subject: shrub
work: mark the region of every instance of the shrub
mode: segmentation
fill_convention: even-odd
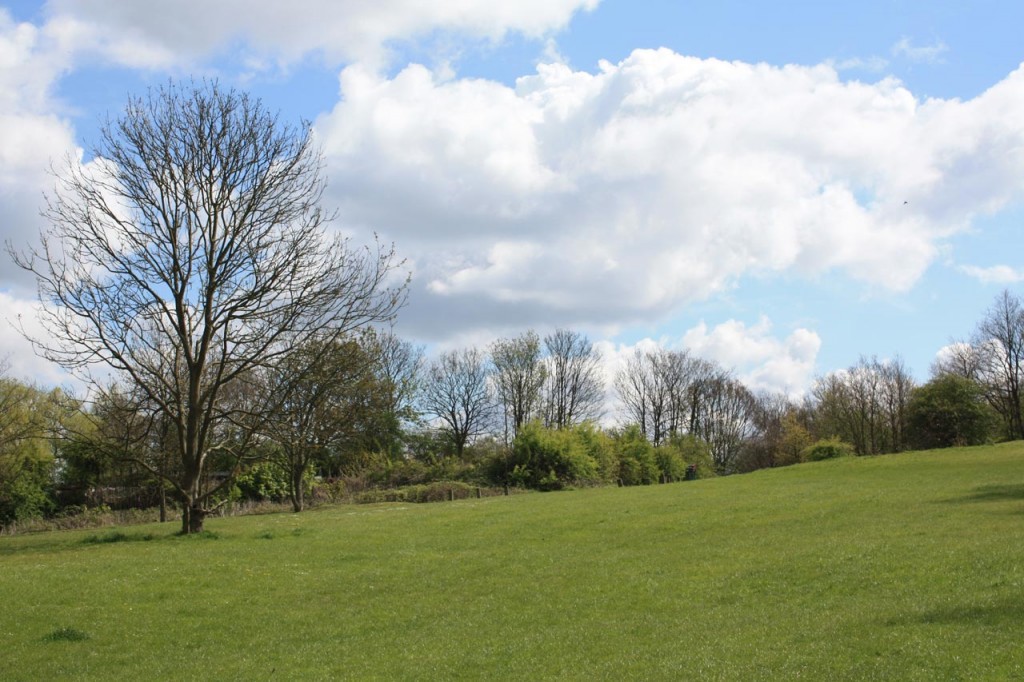
[[[632,485],[651,484],[658,480],[660,472],[655,455],[655,449],[648,441],[637,425],[630,425],[615,440],[614,447],[618,462],[618,479],[624,485]]]
[[[856,453],[853,445],[844,442],[836,437],[819,440],[810,446],[801,451],[801,461],[806,462],[818,461],[840,457],[852,456]]]
[[[269,462],[259,462],[251,467],[237,478],[235,483],[243,499],[258,501],[266,500],[280,502],[288,498],[289,492],[288,474],[281,467]]]
[[[704,441],[692,435],[673,435],[669,441],[655,449],[655,458],[660,472],[668,481],[683,480],[687,466],[692,465],[696,466],[698,478],[705,478],[717,475],[710,449]]]
[[[583,441],[573,429],[554,430],[545,428],[537,422],[532,422],[522,427],[513,444],[508,464],[511,468],[508,479],[515,484],[540,490],[554,490],[563,488],[568,485],[593,483],[599,480],[598,464],[588,453]]]

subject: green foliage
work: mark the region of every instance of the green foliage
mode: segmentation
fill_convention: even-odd
[[[512,445],[511,455],[508,463],[511,468],[509,478],[514,484],[541,490],[556,490],[572,485],[594,483],[600,479],[598,464],[588,451],[588,442],[573,429],[554,430],[545,428],[538,422],[532,422],[523,426]]]
[[[997,416],[985,401],[982,387],[970,379],[947,373],[932,380],[914,391],[908,409],[908,423],[909,439],[915,448],[924,449],[982,444],[989,440],[997,427]]]
[[[19,463],[8,468],[7,475],[0,485],[0,523],[39,518],[50,515],[57,509],[51,493],[50,477],[52,465],[50,461],[23,459]]]
[[[854,456],[856,453],[854,447],[850,444],[844,442],[835,436],[831,438],[819,440],[801,451],[801,461],[808,462],[819,461],[841,457]]]
[[[709,478],[717,475],[712,454],[710,448],[706,442],[693,435],[677,435],[672,436],[666,443],[658,447],[655,451],[659,469],[668,480],[682,480],[687,466],[692,465],[696,466],[697,478]]]
[[[289,482],[287,472],[274,462],[258,462],[236,478],[235,484],[240,492],[241,497],[248,500],[281,502],[287,499],[289,494]]]
[[[644,485],[658,482],[660,472],[654,449],[637,425],[630,425],[615,440],[614,447],[618,462],[618,480],[624,485]]]
[[[590,422],[585,422],[575,426],[571,430],[589,456],[593,459],[597,466],[598,477],[601,483],[612,483],[616,480],[618,473],[618,462],[615,451],[613,439],[596,425]]]
[[[814,444],[814,438],[810,433],[798,420],[795,414],[791,412],[782,417],[781,432],[774,459],[775,466],[784,466],[799,463],[801,459],[801,453]]]

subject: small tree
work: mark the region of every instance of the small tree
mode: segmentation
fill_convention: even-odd
[[[248,95],[205,83],[185,86],[168,85],[129,102],[122,117],[103,126],[92,163],[82,165],[69,160],[44,211],[50,222],[39,247],[13,256],[18,264],[36,275],[47,336],[31,339],[44,356],[74,371],[102,365],[113,370],[144,399],[139,403],[167,418],[180,473],[169,480],[183,507],[183,533],[200,531],[219,490],[230,482],[230,475],[217,482],[207,475],[212,456],[220,456],[228,475],[246,452],[249,439],[287,391],[256,400],[252,382],[262,369],[275,366],[288,351],[315,337],[340,337],[368,323],[392,318],[404,300],[405,284],[388,285],[396,266],[393,250],[352,249],[342,237],[328,238],[325,229],[329,217],[320,209],[322,159],[308,127],[290,128]]]
[[[473,438],[486,432],[492,426],[496,407],[490,384],[490,371],[485,354],[475,347],[458,351],[445,352],[431,363],[423,389],[421,399],[424,411],[435,418],[457,456],[461,459],[465,447]]]
[[[267,373],[266,392],[271,396],[280,391],[284,397],[275,413],[266,422],[261,431],[274,443],[270,456],[287,475],[289,496],[295,512],[303,511],[305,503],[305,489],[311,468],[318,459],[322,460],[328,451],[348,448],[360,451],[377,442],[377,430],[390,431],[391,415],[386,404],[386,393],[376,379],[373,353],[356,339],[321,342],[315,340],[292,350],[279,367]]]

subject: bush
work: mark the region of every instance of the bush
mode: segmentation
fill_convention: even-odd
[[[853,445],[844,442],[836,437],[819,440],[810,446],[801,451],[801,461],[806,462],[812,462],[841,457],[851,456],[855,455],[855,449]]]
[[[668,481],[683,480],[687,466],[692,465],[696,466],[698,478],[712,477],[716,475],[713,459],[710,449],[704,441],[692,435],[675,435],[666,443],[655,449],[655,457],[660,472]]]
[[[512,467],[507,477],[513,484],[540,490],[554,490],[577,484],[592,484],[599,480],[598,464],[588,453],[583,440],[574,429],[553,430],[545,428],[537,422],[532,422],[522,427],[514,442],[507,465]]]
[[[618,462],[618,479],[622,485],[638,485],[655,483],[659,478],[660,472],[655,454],[655,449],[647,440],[645,436],[636,425],[630,425],[615,440],[614,447]]]
[[[56,506],[50,492],[49,478],[50,463],[42,461],[33,461],[27,459],[11,467],[14,471],[14,477],[0,484],[0,525],[15,521],[21,521],[46,517],[54,513]]]
[[[257,501],[266,501],[280,502],[287,499],[289,495],[289,486],[288,475],[281,466],[268,462],[261,462],[254,465],[236,479],[235,484],[240,492],[242,499]]]

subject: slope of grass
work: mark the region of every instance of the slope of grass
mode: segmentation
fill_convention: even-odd
[[[380,505],[209,521],[203,537],[175,537],[170,526],[150,525],[106,532],[64,532],[0,539],[0,679],[579,679],[1003,679],[1024,677],[1024,547],[1024,443],[827,462],[721,479],[630,489],[604,489],[421,505]]]

